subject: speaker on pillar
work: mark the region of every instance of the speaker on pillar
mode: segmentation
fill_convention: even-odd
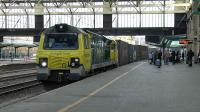
[[[39,42],[40,40],[40,36],[39,35],[35,35],[33,39],[33,42]]]

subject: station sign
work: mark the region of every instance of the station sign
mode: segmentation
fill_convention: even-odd
[[[192,44],[192,40],[184,39],[183,40],[179,40],[179,44],[185,44],[183,45]]]

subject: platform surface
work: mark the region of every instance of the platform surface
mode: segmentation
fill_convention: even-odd
[[[18,59],[12,59],[14,60],[9,59],[5,60],[7,59],[2,60],[4,59],[0,59],[0,66],[8,65],[17,64],[24,64],[35,63],[35,60],[26,60],[20,59],[22,60]]]
[[[165,65],[160,68],[158,68],[145,62],[139,62],[127,65],[96,75],[74,83],[57,89],[40,95],[19,103],[8,106],[0,109],[0,112],[200,112],[200,65],[194,65],[193,67],[189,67],[185,64],[171,65]]]

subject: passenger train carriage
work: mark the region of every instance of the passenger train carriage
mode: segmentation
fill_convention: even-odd
[[[41,81],[46,81],[44,80],[53,81],[78,80],[82,77],[84,77],[90,72],[96,69],[109,66],[118,64],[118,55],[117,44],[116,42],[105,37],[92,32],[86,31],[82,31],[84,30],[65,24],[58,24],[51,27],[42,32],[41,34],[38,52],[36,61],[37,65],[37,79]]]

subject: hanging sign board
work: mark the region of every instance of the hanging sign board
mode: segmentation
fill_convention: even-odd
[[[179,44],[183,44],[187,45],[188,44],[192,44],[192,41],[187,39],[182,39],[184,40],[179,40]]]

